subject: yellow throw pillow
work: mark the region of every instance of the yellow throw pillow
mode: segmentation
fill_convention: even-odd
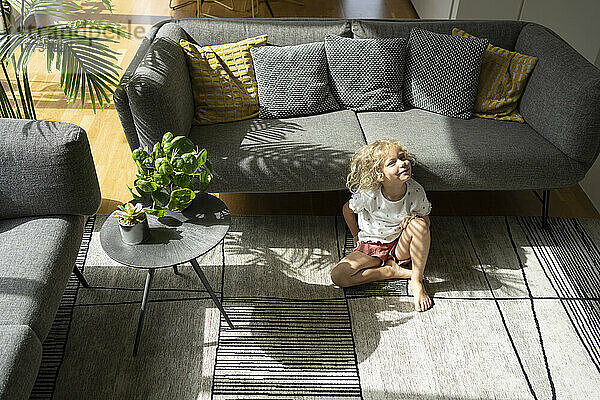
[[[519,122],[525,122],[517,109],[518,101],[522,94],[527,79],[537,62],[537,58],[510,51],[496,46],[488,45],[482,63],[477,95],[473,115],[478,117]],[[473,38],[477,38],[455,27],[452,31],[452,35]]]
[[[257,84],[250,51],[250,47],[257,47],[265,45],[267,41],[267,34],[233,43],[201,47],[182,39],[180,43],[187,57],[192,83],[195,110],[194,123],[204,125],[215,123],[236,121],[254,117],[258,115],[259,107],[257,92]]]

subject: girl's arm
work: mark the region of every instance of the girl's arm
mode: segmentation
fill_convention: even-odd
[[[429,215],[424,216],[422,217],[425,221],[428,227],[429,227],[431,223],[430,220]]]
[[[429,227],[431,223],[429,217],[429,215],[425,215],[425,216],[405,216],[401,223],[402,229],[406,229],[406,228],[412,219],[419,218],[423,219],[426,222],[427,226],[428,227]]]
[[[349,228],[354,240],[354,244],[356,244],[359,230],[356,214],[353,211],[349,206],[349,201],[344,204],[342,212],[343,212],[344,219],[346,223]]]

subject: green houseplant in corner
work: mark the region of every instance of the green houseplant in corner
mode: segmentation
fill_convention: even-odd
[[[110,44],[119,42],[114,38],[129,38],[130,34],[118,24],[102,20],[80,20],[76,18],[86,11],[85,7],[94,5],[88,1],[76,0],[0,0],[0,9],[2,25],[0,35],[0,62],[2,69],[0,73],[4,81],[0,86],[0,117],[17,118],[37,119],[29,83],[27,66],[36,50],[46,53],[46,65],[48,74],[52,71],[52,67],[60,71],[60,85],[68,101],[73,103],[79,98],[82,109],[88,96],[95,113],[97,105],[102,109],[110,103],[110,97],[119,81],[119,67],[116,63],[118,52],[110,48]],[[59,21],[47,26],[31,26],[31,22],[40,17],[51,17]],[[111,0],[102,0],[102,5],[112,13]]]
[[[212,167],[207,158],[207,153],[206,149],[199,150],[189,138],[182,136],[174,136],[170,131],[163,135],[161,142],[157,142],[151,151],[140,147],[132,152],[132,157],[136,165],[137,173],[133,189],[129,188],[135,200],[147,205],[152,204],[152,208],[145,210],[152,215],[161,216],[165,214],[164,207],[174,212],[181,212],[191,203],[198,193],[206,191],[213,175]]]

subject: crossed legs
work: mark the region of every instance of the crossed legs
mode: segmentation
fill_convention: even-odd
[[[411,220],[400,236],[395,251],[396,259],[403,260],[411,258],[412,262],[412,269],[407,269],[397,264],[392,260],[388,260],[384,266],[380,266],[381,261],[377,258],[365,254],[358,251],[354,251],[346,256],[332,269],[331,274],[332,282],[341,287],[347,287],[387,279],[409,279],[414,298],[415,311],[424,311],[432,307],[432,301],[425,291],[423,285],[424,271],[429,252],[430,242],[429,219],[417,217]]]

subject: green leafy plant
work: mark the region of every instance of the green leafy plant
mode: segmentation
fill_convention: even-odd
[[[155,144],[152,151],[140,147],[132,152],[132,156],[137,168],[137,173],[133,189],[129,188],[133,197],[145,204],[153,204],[152,209],[145,210],[150,214],[160,216],[164,215],[164,210],[157,209],[157,206],[165,207],[174,212],[181,212],[191,203],[196,196],[196,192],[205,192],[213,176],[212,166],[207,158],[207,153],[206,149],[199,150],[190,139],[183,136],[174,136],[170,131],[163,135],[162,141]]]
[[[0,35],[0,60],[4,81],[0,86],[0,117],[37,119],[29,83],[27,66],[35,50],[45,52],[47,72],[51,72],[53,68],[60,71],[60,85],[68,101],[74,103],[79,98],[82,109],[88,95],[95,113],[97,105],[102,109],[110,103],[110,97],[118,83],[119,78],[118,53],[110,48],[109,44],[118,42],[115,38],[128,38],[132,36],[118,24],[102,20],[93,21],[76,19],[85,11],[84,5],[92,4],[84,0],[0,0],[1,20],[4,28]],[[26,22],[34,20],[41,16],[51,16],[61,21],[48,26],[27,27]],[[101,0],[104,7],[112,12],[111,0]],[[12,64],[13,76],[9,75],[8,64]]]
[[[147,217],[146,216],[146,211],[144,208],[142,203],[133,204],[129,202],[118,206],[119,211],[115,214],[119,217],[119,222],[123,225],[127,225],[131,226],[144,221]]]

